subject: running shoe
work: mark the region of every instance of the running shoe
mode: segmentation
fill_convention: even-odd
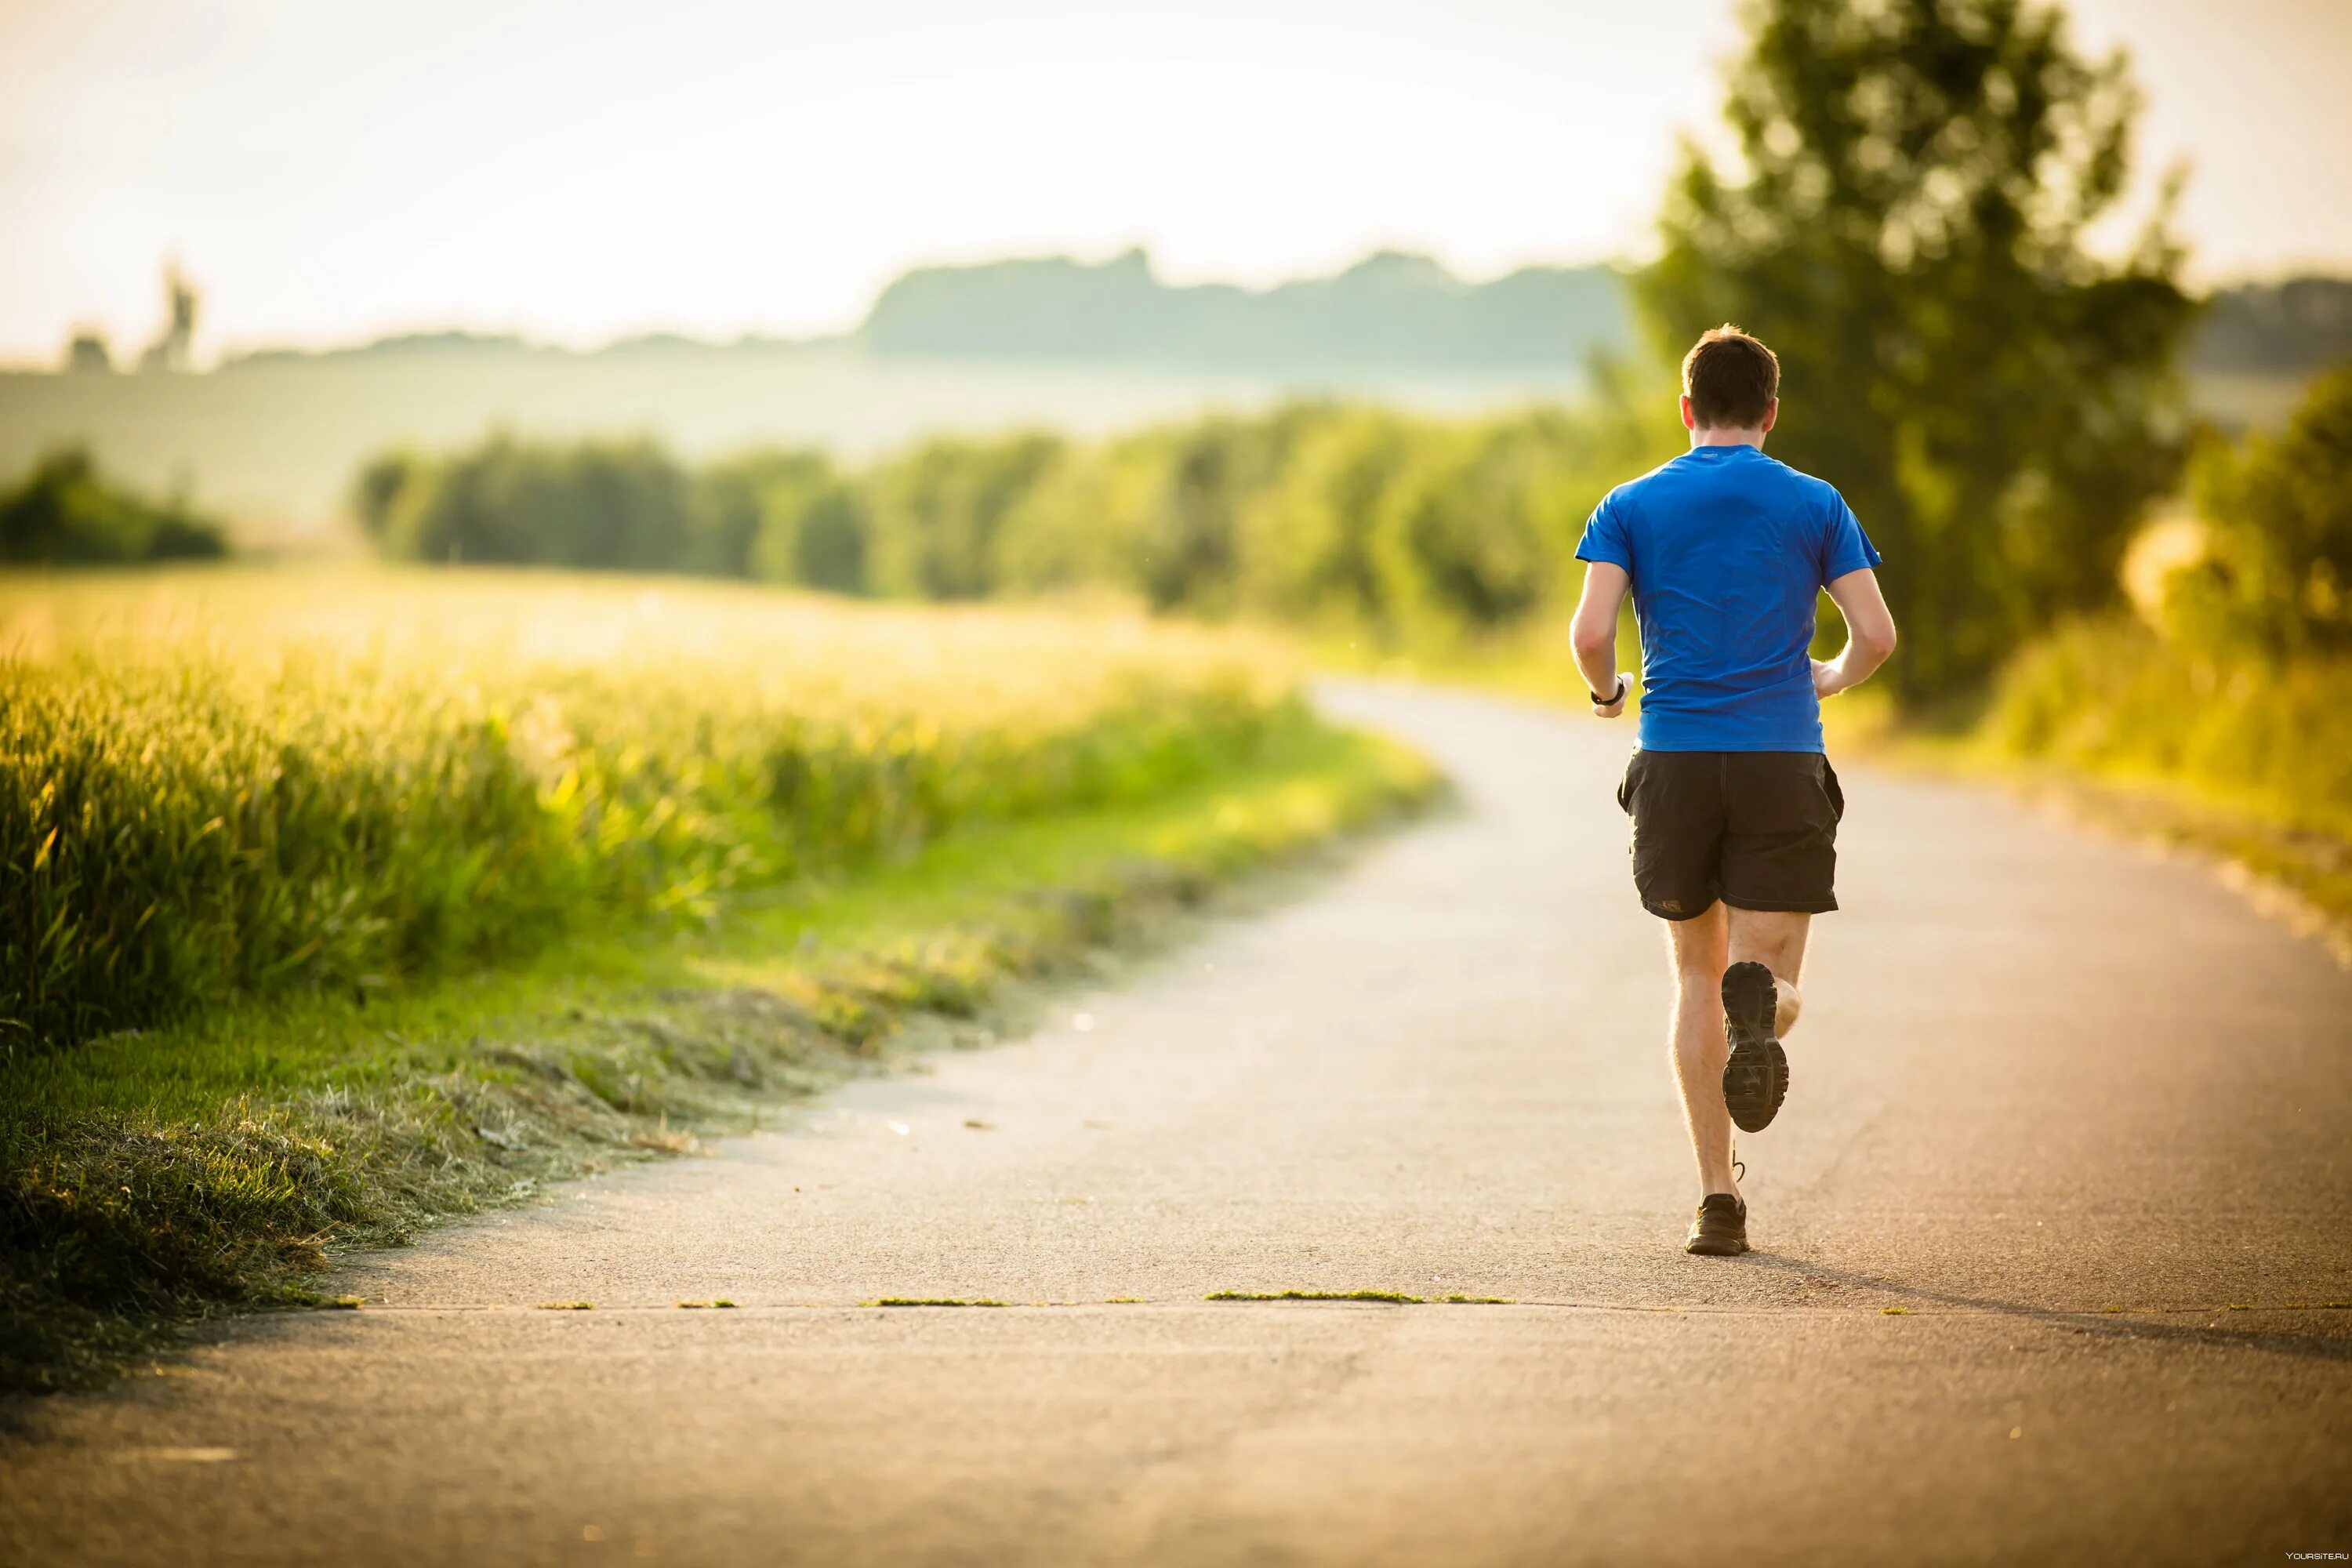
[[[1697,1209],[1685,1250],[1693,1255],[1724,1257],[1739,1255],[1749,1251],[1745,1225],[1747,1208],[1744,1200],[1732,1194],[1708,1194]]]
[[[1777,986],[1771,972],[1761,963],[1746,961],[1730,965],[1720,983],[1728,1056],[1723,1077],[1724,1100],[1733,1121],[1742,1131],[1758,1132],[1769,1125],[1786,1098],[1790,1075],[1785,1051],[1776,1034]]]

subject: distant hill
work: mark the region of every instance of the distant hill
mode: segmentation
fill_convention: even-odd
[[[2189,356],[2190,369],[2204,372],[2307,371],[2352,357],[2352,279],[2303,276],[2273,285],[2245,284],[2219,290],[2212,296]]]
[[[1314,375],[1374,369],[1408,372],[1556,371],[1635,345],[1624,273],[1610,266],[1527,268],[1486,284],[1465,283],[1429,257],[1382,251],[1331,278],[1294,280],[1259,292],[1227,285],[1172,286],[1158,278],[1139,248],[1097,265],[1060,257],[913,269],[885,289],[856,337],[876,354],[1024,362],[1085,362]],[[2218,289],[2188,353],[2188,367],[2197,374],[2294,377],[2352,355],[2352,279],[2314,276]]]
[[[910,271],[883,291],[857,335],[880,354],[1029,361],[1084,361],[1272,373],[1333,372],[1372,368],[1428,371],[1560,370],[1582,366],[1593,353],[1629,350],[1633,337],[1622,277],[1612,267],[1528,268],[1485,285],[1465,283],[1431,258],[1398,252],[1380,252],[1334,277],[1290,281],[1260,292],[1228,285],[1174,286],[1160,280],[1139,248],[1098,265],[1052,257]]]
[[[789,340],[751,335],[722,342],[654,332],[580,353],[509,335],[453,331],[394,336],[359,345],[315,350],[263,350],[226,357],[219,368],[331,363],[533,360],[558,362],[676,355],[771,355],[813,350],[848,350],[884,357],[1109,365],[1149,371],[1230,372],[1311,385],[1346,385],[1363,374],[1478,374],[1499,372],[1575,377],[1596,353],[1629,353],[1635,338],[1623,273],[1612,266],[1526,268],[1485,284],[1465,283],[1427,256],[1382,251],[1330,278],[1292,280],[1261,291],[1224,284],[1170,285],[1154,275],[1147,252],[1136,248],[1098,265],[1058,256],[910,270],[886,288],[859,328],[844,338]],[[2352,356],[2352,279],[2312,275],[2216,289],[2188,354],[2188,369],[2204,374],[2297,375]]]
[[[290,364],[364,358],[393,359],[526,354],[555,352],[512,334],[488,334],[455,330],[395,335],[361,344],[319,349],[263,349],[223,357],[219,369],[248,365]]]
[[[265,348],[224,355],[215,369],[224,371],[259,366],[344,364],[362,363],[540,360],[554,363],[629,356],[678,354],[773,353],[839,345],[847,341],[840,338],[790,340],[747,335],[731,342],[719,342],[660,331],[624,338],[585,352],[538,342],[515,334],[447,331],[394,335],[362,343],[315,348]]]
[[[80,444],[124,482],[229,517],[245,539],[311,536],[334,526],[359,463],[394,444],[430,449],[467,444],[494,427],[564,439],[593,433],[652,434],[690,459],[758,444],[811,444],[854,458],[931,435],[1035,427],[1093,435],[1218,408],[1244,411],[1297,395],[1358,398],[1444,414],[1577,396],[1592,353],[1633,344],[1623,275],[1607,267],[1526,268],[1485,284],[1465,283],[1427,258],[1383,252],[1338,274],[1265,289],[1167,284],[1139,250],[1097,264],[1055,258],[914,270],[887,287],[856,332],[806,342],[753,336],[722,342],[650,333],[583,353],[505,334],[422,332],[357,346],[229,355],[209,373],[0,370],[0,486],[18,478],[41,453]],[[2270,426],[2284,416],[2312,368],[2352,353],[2352,279],[2308,278],[2219,291],[2189,359],[2199,407],[2230,426]]]

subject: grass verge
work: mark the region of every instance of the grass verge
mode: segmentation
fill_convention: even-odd
[[[2261,797],[2140,766],[2068,763],[2007,749],[1980,734],[1948,735],[1893,731],[1871,742],[1869,751],[1891,765],[1969,780],[2006,792],[2095,831],[2189,855],[2215,865],[2223,879],[2265,915],[2296,933],[2320,940],[2343,963],[2352,966],[2352,837],[2311,824],[2302,813],[2281,810]]]
[[[2275,660],[2201,648],[2162,636],[2126,617],[2066,626],[2027,649],[2003,672],[1985,717],[1963,744],[1921,748],[1928,758],[1999,773],[2093,823],[2221,858],[2261,906],[2329,940],[2340,956],[2352,960],[2352,659],[2317,655]]]
[[[1295,858],[1432,795],[1437,782],[1423,762],[1379,740],[1334,731],[1301,714],[1240,768],[1145,803],[1079,815],[977,826],[940,838],[899,862],[742,895],[712,928],[651,931],[633,921],[571,941],[522,965],[377,997],[315,994],[221,1010],[181,1027],[121,1033],[0,1068],[0,1386],[20,1391],[89,1385],[205,1318],[258,1307],[325,1304],[313,1289],[333,1247],[397,1244],[440,1218],[527,1201],[546,1184],[626,1162],[693,1152],[702,1136],[754,1126],[763,1108],[887,1066],[899,1053],[929,1045],[982,1045],[1020,1022],[1022,981],[1071,973],[1109,950],[1149,942],[1235,875]]]

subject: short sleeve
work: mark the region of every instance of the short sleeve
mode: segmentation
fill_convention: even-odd
[[[1822,580],[1824,584],[1853,572],[1878,566],[1883,559],[1843,498],[1832,489],[1827,531],[1822,553]]]
[[[1619,505],[1617,493],[1613,491],[1595,508],[1587,521],[1575,553],[1577,559],[1590,563],[1606,563],[1619,566],[1631,574],[1633,568],[1631,537]]]

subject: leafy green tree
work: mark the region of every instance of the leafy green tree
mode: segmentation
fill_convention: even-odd
[[[1162,476],[1162,443],[1155,436],[1127,437],[1089,447],[1075,447],[1038,476],[1037,483],[1012,508],[993,542],[993,574],[1001,591],[1032,595],[1088,585],[1133,590],[1137,585],[1139,520]]]
[[[792,580],[810,587],[842,593],[864,593],[871,588],[868,571],[870,513],[861,490],[851,481],[836,479],[809,499],[800,511],[792,539]]]
[[[1391,603],[1419,605],[1423,616],[1475,631],[1493,630],[1522,620],[1540,609],[1555,592],[1585,515],[1603,491],[1579,482],[1570,460],[1571,426],[1556,415],[1536,414],[1444,431],[1391,503],[1381,553]]]
[[[1063,456],[1064,445],[1056,437],[1029,435],[992,441],[937,438],[887,464],[870,477],[868,493],[873,513],[871,568],[877,588],[886,593],[933,599],[972,599],[985,596],[994,590],[995,536],[1019,501]]]
[[[108,342],[103,333],[94,329],[78,329],[70,336],[62,369],[69,374],[110,374],[115,369]]]
[[[1391,619],[1391,586],[1380,568],[1376,529],[1391,498],[1412,469],[1416,432],[1407,420],[1389,410],[1351,407],[1316,422],[1304,432],[1274,481],[1245,507],[1239,531],[1238,593],[1247,607],[1274,616],[1384,633]]]
[[[2192,627],[2282,657],[2352,647],[2352,362],[2318,377],[2283,432],[2250,437],[2241,450],[2215,449],[2199,465],[2197,492],[2207,531],[2207,555],[2198,569],[2175,579],[2170,609]]]
[[[796,533],[799,516],[814,495],[835,480],[830,458],[816,449],[759,449],[744,452],[705,468],[694,475],[685,569],[721,576],[763,576],[775,581],[797,581],[795,551],[786,535]]]
[[[1155,610],[1182,609],[1205,616],[1227,614],[1235,606],[1243,536],[1255,499],[1278,480],[1304,436],[1328,416],[1328,410],[1314,405],[1292,405],[1256,420],[1214,416],[1162,433],[1159,445],[1160,477],[1146,499],[1136,526],[1136,576],[1147,600]]]
[[[2095,257],[2084,236],[2124,195],[2138,99],[2121,54],[2093,62],[2075,51],[2057,7],[2032,0],[1751,0],[1749,50],[1734,73],[1726,112],[1739,154],[1728,167],[1691,145],[1661,216],[1664,252],[1637,280],[1637,296],[1659,344],[1677,353],[1705,328],[1734,320],[1772,345],[1782,360],[1785,405],[1772,450],[1840,486],[1888,558],[1882,576],[1906,642],[1890,677],[1913,700],[1975,680],[2043,617],[2114,596],[2120,553],[2147,501],[2175,482],[2180,444],[2174,356],[2194,315],[2161,215],[2120,260]]]
[[[679,569],[692,559],[689,477],[653,442],[593,440],[564,446],[520,442],[502,433],[467,452],[399,473],[395,459],[380,460],[362,472],[356,499],[363,527],[376,508],[383,549],[394,556],[425,561],[526,563],[613,569]]]
[[[366,537],[381,545],[392,531],[394,513],[406,495],[422,499],[422,492],[432,484],[432,461],[408,450],[394,450],[366,461],[352,484],[350,506]]]
[[[790,583],[837,592],[857,593],[866,591],[869,511],[858,487],[820,452],[801,451],[744,459],[742,468],[756,472],[757,533],[751,545],[748,574],[767,581]]]
[[[107,564],[216,558],[229,553],[221,526],[174,503],[156,503],[107,480],[85,449],[68,448],[44,455],[18,485],[0,492],[0,563],[48,565]]]

